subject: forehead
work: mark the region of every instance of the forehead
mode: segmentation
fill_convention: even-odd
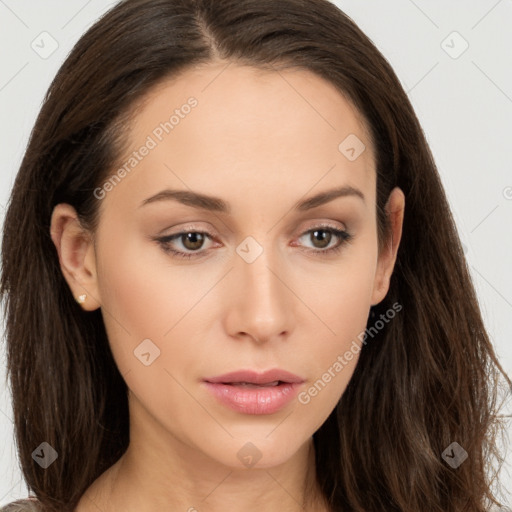
[[[207,128],[221,128],[224,133],[241,128],[267,128],[273,136],[286,135],[305,135],[314,139],[314,131],[321,137],[330,133],[336,139],[350,133],[358,134],[369,142],[364,118],[343,93],[332,84],[309,70],[296,68],[276,70],[261,69],[222,61],[214,63],[202,64],[186,70],[175,77],[162,81],[143,97],[136,109],[135,122],[132,126],[133,134],[144,135],[150,131],[155,120],[169,120],[175,110],[179,110],[191,97],[197,98],[199,108],[195,108],[193,117]],[[219,133],[219,129],[210,135]],[[177,135],[178,129],[172,135]]]
[[[165,183],[216,195],[225,187],[251,188],[256,193],[278,188],[290,190],[300,197],[318,183],[318,189],[341,185],[350,185],[366,189],[370,194],[375,183],[373,150],[362,116],[344,96],[329,82],[309,71],[301,69],[270,71],[224,62],[198,66],[162,82],[143,98],[134,111],[129,130],[129,148],[122,159],[121,166],[133,158],[133,152],[144,146],[152,147],[129,171],[130,177],[118,188],[130,189],[133,194],[148,193]]]

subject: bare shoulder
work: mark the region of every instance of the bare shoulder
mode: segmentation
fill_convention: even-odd
[[[34,498],[28,498],[26,499],[20,499],[3,506],[0,508],[0,512],[41,512],[42,510],[38,500]]]

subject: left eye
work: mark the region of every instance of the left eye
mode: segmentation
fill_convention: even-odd
[[[327,253],[333,250],[339,249],[344,242],[348,242],[351,237],[347,231],[329,227],[319,227],[310,230],[303,234],[300,238],[309,235],[309,239],[314,243],[319,242],[320,246],[315,248],[312,252],[318,252]],[[338,238],[340,240],[338,244],[332,247],[325,249],[334,238]]]
[[[186,231],[155,239],[164,251],[175,257],[188,259],[202,256],[207,250],[200,251],[207,237],[212,240],[213,236],[207,232],[195,231]],[[350,241],[353,237],[346,231],[330,227],[318,227],[307,231],[298,238],[300,239],[309,235],[309,239],[316,245],[317,241],[320,245],[312,249],[306,249],[307,252],[311,252],[323,255],[339,252],[344,244]],[[182,250],[177,250],[172,248],[172,243],[179,240],[184,249],[192,252],[186,252]],[[337,238],[339,240],[338,244],[332,247],[328,247],[332,240]]]
[[[212,238],[207,232],[191,231],[187,232],[182,232],[157,239],[164,250],[165,251],[179,257],[188,258],[199,256],[199,254],[193,254],[203,247],[205,238]],[[176,240],[179,240],[184,248],[193,252],[189,253],[173,249],[170,244]]]

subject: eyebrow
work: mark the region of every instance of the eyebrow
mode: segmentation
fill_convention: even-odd
[[[229,203],[217,197],[206,195],[191,191],[166,189],[146,199],[141,203],[140,207],[156,202],[172,200],[191,207],[221,213],[229,214],[231,210]],[[292,208],[295,211],[303,212],[320,206],[340,197],[358,197],[365,203],[365,196],[360,190],[351,186],[340,187],[321,192],[307,199],[298,201]]]

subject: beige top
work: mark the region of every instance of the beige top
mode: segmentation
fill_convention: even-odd
[[[40,512],[40,509],[38,505],[39,501],[35,498],[29,498],[25,499],[20,499],[3,506],[0,510],[0,512]]]

